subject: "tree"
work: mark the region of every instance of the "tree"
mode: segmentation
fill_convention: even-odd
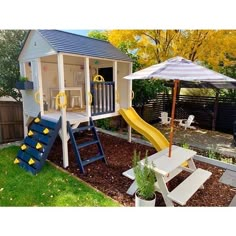
[[[3,96],[9,96],[16,100],[16,101],[20,101],[21,95],[19,91],[14,88],[15,86],[16,81],[19,80],[20,75],[19,68],[18,57],[21,49],[22,43],[26,34],[27,31],[23,30],[0,30],[0,97]]]
[[[93,30],[94,31],[89,31],[88,36],[89,37],[101,40],[108,41],[108,36],[107,31]]]
[[[193,61],[197,60],[203,62],[212,68],[218,71],[220,69],[219,65],[223,62],[225,67],[233,64],[232,63],[227,56],[236,57],[236,52],[235,48],[236,44],[236,30],[113,30],[108,32],[108,39],[113,45],[117,46],[122,42],[126,42],[131,52],[139,56],[139,63],[146,67],[150,65],[162,62],[167,59],[176,56],[182,56]]]

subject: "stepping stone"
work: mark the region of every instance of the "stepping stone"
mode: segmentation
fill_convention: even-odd
[[[219,181],[222,183],[235,187],[236,187],[236,172],[230,170],[226,170],[222,176],[221,177]]]
[[[229,205],[229,207],[236,207],[236,194]]]

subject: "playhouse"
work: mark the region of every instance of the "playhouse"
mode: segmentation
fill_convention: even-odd
[[[63,166],[68,167],[68,140],[73,138],[73,133],[79,130],[79,125],[83,122],[88,122],[88,128],[94,130],[94,136],[96,140],[96,131],[93,126],[93,120],[102,119],[119,115],[118,110],[121,108],[127,108],[131,106],[131,101],[132,81],[125,80],[122,78],[132,72],[132,61],[127,55],[123,53],[108,42],[74,34],[56,30],[30,30],[26,38],[19,56],[20,72],[21,76],[27,77],[32,86],[20,88],[23,100],[24,126],[25,139],[20,151],[15,161],[33,173],[37,173],[41,168],[58,133],[61,137],[63,148]],[[98,159],[102,154],[102,150],[98,157],[94,157],[93,161]],[[92,142],[99,144],[99,139]],[[77,147],[74,145],[75,153]]]

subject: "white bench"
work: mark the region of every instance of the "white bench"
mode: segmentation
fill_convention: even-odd
[[[185,205],[186,203],[192,196],[205,182],[211,175],[212,173],[208,171],[198,168],[187,178],[172,191],[166,196],[169,198],[173,201],[181,205]]]

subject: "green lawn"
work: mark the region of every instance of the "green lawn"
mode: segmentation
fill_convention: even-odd
[[[39,174],[33,175],[17,165],[12,164],[20,147],[12,146],[0,150],[0,206],[120,206],[118,203],[107,197],[103,194],[93,189],[87,185],[79,181],[72,176],[59,170],[47,162]]]

